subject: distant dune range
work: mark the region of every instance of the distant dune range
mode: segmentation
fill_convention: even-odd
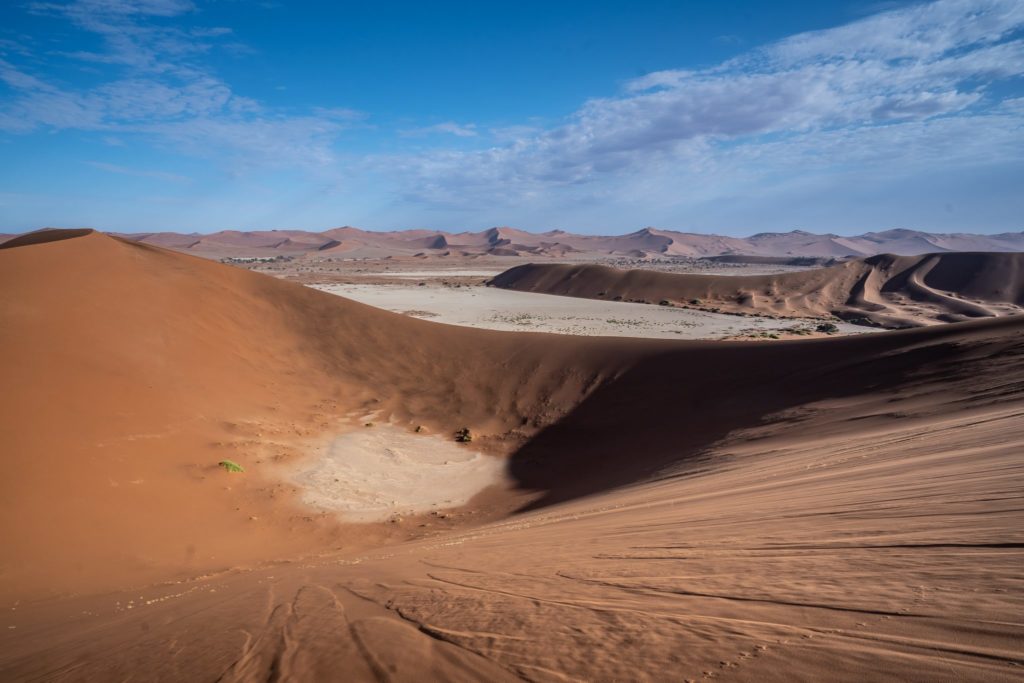
[[[347,680],[697,680],[713,674],[739,681],[1020,680],[1024,467],[1024,318],[1008,317],[833,339],[743,343],[569,337],[456,328],[392,314],[268,276],[97,233],[63,232],[21,238],[0,248],[0,354],[3,359],[0,595],[8,609],[0,636],[0,679],[113,680],[144,672],[150,680],[325,680],[344,672]],[[374,420],[444,435],[466,425],[478,436],[472,445],[507,460],[513,489],[493,491],[477,506],[523,510],[505,520],[372,550],[429,530],[385,524],[343,527],[300,506],[274,468],[300,457],[305,446],[370,413]],[[912,271],[973,297],[986,288],[1018,287],[1008,273],[957,280],[959,269],[940,260]],[[245,474],[227,474],[215,464],[226,456],[245,464]]]
[[[673,256],[700,257],[730,255],[734,256],[839,258],[868,256],[885,253],[908,255],[954,251],[1024,251],[1024,232],[986,235],[964,233],[936,234],[912,230],[898,229],[847,236],[816,234],[800,230],[783,233],[762,233],[742,238],[650,228],[619,236],[583,235],[557,230],[533,233],[508,227],[497,227],[478,232],[452,232],[421,230],[381,232],[344,227],[318,232],[294,230],[245,231],[227,230],[207,234],[166,232],[118,234],[126,239],[210,257],[250,257],[311,254],[355,258],[380,258],[390,256],[449,257],[512,256],[564,258],[606,256],[634,257]]]
[[[490,281],[493,286],[521,291],[599,299],[664,303],[720,309],[725,312],[790,316],[832,316],[892,328],[1019,314],[1024,303],[1024,253],[947,253],[918,256],[879,255],[812,270],[767,275],[737,276],[667,273],[644,270],[622,270],[599,265],[529,264],[511,268]]]

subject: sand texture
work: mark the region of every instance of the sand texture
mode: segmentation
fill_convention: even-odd
[[[0,347],[5,363],[0,429],[3,448],[0,680],[265,680],[1020,681],[1024,670],[1024,510],[1024,318],[1010,316],[837,338],[751,343],[594,337],[490,331],[439,324],[383,311],[293,283],[95,232],[0,248]],[[466,426],[475,437],[465,453],[502,462],[502,480],[450,509],[357,525],[302,500],[312,488],[281,473],[323,471],[325,448],[369,470],[397,443],[406,460],[436,464],[417,450]],[[227,457],[246,468],[231,474],[216,464]]]
[[[720,276],[696,274],[661,273],[642,270],[621,270],[598,265],[532,264],[514,267],[491,280],[492,285],[513,290],[622,301],[670,304],[734,312],[755,312],[791,316],[831,316],[891,328],[897,328],[1019,314],[1024,300],[1024,255],[1016,253],[948,253],[909,257],[882,255],[808,271],[750,276]]]

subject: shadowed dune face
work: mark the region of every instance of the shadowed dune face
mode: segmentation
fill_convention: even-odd
[[[821,267],[834,265],[837,259],[826,257],[802,256],[767,256],[729,254],[728,255],[708,256],[702,257],[703,260],[721,263],[779,265],[805,267],[817,266]]]
[[[319,558],[105,595],[19,605],[0,637],[0,679],[117,679],[141,670],[158,680],[320,679],[343,669],[352,680],[550,680],[699,679],[710,671],[743,681],[862,680],[867,670],[899,680],[1012,680],[1019,678],[1021,521],[1024,318],[1009,317],[850,338],[762,344],[648,341],[487,332],[439,325],[383,312],[287,282],[139,244],[90,235],[0,251],[0,352],[7,361],[0,417],[5,473],[2,483],[5,597],[35,596],[45,586],[90,593],[320,552]],[[376,420],[444,435],[468,425],[486,452],[509,456],[509,470],[522,491],[502,494],[529,511],[493,524],[373,551],[367,547],[405,539],[369,524],[345,531],[310,514],[274,477],[269,465],[298,457],[309,440],[371,412]],[[229,475],[215,466],[226,455],[247,465],[245,477]],[[936,265],[907,274],[928,287]],[[960,276],[938,270],[944,285]]]
[[[21,520],[8,519],[7,530],[26,582],[89,582],[118,574],[88,571],[120,558],[125,574],[194,569],[259,558],[268,537],[287,551],[316,548],[337,533],[327,517],[299,524],[307,515],[270,471],[310,451],[310,444],[368,413],[409,430],[420,424],[441,435],[469,425],[484,451],[512,455],[508,469],[520,489],[539,495],[532,508],[640,481],[665,468],[693,463],[710,444],[769,415],[810,401],[853,395],[880,382],[899,383],[902,366],[889,367],[880,357],[914,342],[908,337],[838,340],[829,344],[729,345],[500,333],[439,325],[385,312],[290,283],[148,246],[93,233],[4,251],[0,256],[2,352],[9,362],[2,425],[12,453],[6,491]],[[215,464],[226,457],[243,462],[251,476],[226,482]],[[62,429],[42,428],[40,415],[62,415]],[[812,283],[831,273],[828,269],[811,273]],[[66,569],[89,558],[80,574]],[[875,363],[879,372],[862,373],[864,363]],[[586,281],[595,271],[583,268],[578,279]],[[54,497],[68,502],[57,509],[49,503]]]
[[[898,333],[821,341],[780,342],[754,348],[742,343],[715,343],[663,352],[642,358],[624,372],[599,386],[566,416],[525,443],[510,459],[510,471],[521,486],[545,493],[527,507],[533,509],[665,475],[695,473],[713,466],[707,455],[729,435],[769,424],[802,429],[793,411],[826,401],[860,400],[862,412],[887,411],[886,403],[899,393],[924,393],[942,388],[967,393],[970,383],[999,382],[1002,371],[1024,366],[1024,341],[1019,337],[1019,321],[1006,321],[1001,327],[1012,341],[1004,341],[998,328],[945,328],[922,334]],[[1000,340],[994,343],[985,340],[990,334]]]
[[[268,544],[285,553],[358,543],[362,530],[339,536],[332,519],[296,506],[295,493],[270,472],[315,450],[322,438],[351,427],[356,414],[409,429],[424,424],[429,433],[447,435],[468,424],[480,438],[473,444],[497,454],[563,415],[588,390],[629,362],[633,351],[613,359],[620,342],[510,335],[438,325],[386,312],[297,285],[189,256],[96,234],[0,250],[0,352],[6,361],[0,428],[6,448],[6,474],[1,488],[11,511],[1,522],[11,556],[2,591],[85,589],[125,580],[164,576],[169,568],[190,573],[264,558]],[[227,479],[217,463],[227,458],[246,466],[246,476]],[[61,416],[59,430],[49,425],[53,415]]]
[[[724,276],[666,273],[636,270],[627,271],[596,265],[528,264],[510,269],[491,280],[493,286],[522,291],[583,297],[716,308],[731,313],[760,313],[787,316],[832,316],[892,328],[900,328],[1018,314],[1024,295],[1024,253],[948,253],[919,256],[880,255],[810,271],[750,276]]]
[[[43,229],[41,230],[24,234],[13,238],[4,242],[0,243],[0,249],[7,249],[46,243],[76,238],[92,234],[96,231],[89,229]]]

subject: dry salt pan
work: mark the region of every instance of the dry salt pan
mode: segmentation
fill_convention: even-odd
[[[292,479],[302,490],[302,501],[312,506],[334,512],[347,521],[362,522],[383,521],[398,513],[409,514],[465,504],[479,491],[504,479],[505,463],[499,458],[481,454],[464,445],[437,436],[412,433],[390,424],[345,433],[333,439],[324,454],[292,475]]]
[[[496,330],[548,332],[562,334],[681,339],[713,339],[735,335],[745,329],[761,332],[776,332],[799,323],[800,319],[777,320],[760,317],[744,317],[666,306],[568,297],[483,287],[444,288],[397,284],[374,285],[352,284],[324,284],[311,287],[383,309],[428,319],[433,322]],[[836,322],[839,333],[845,334],[870,332],[873,328]]]

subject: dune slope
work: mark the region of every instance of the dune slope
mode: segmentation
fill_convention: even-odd
[[[884,327],[897,328],[1017,314],[1024,300],[1024,253],[971,253],[967,252],[908,256],[880,255],[809,271],[749,276],[724,276],[666,273],[642,270],[625,271],[597,265],[529,264],[510,269],[490,281],[495,286],[516,290],[581,297],[712,307],[734,313],[767,313],[786,316],[835,316],[848,320],[861,320]]]
[[[577,345],[533,336],[517,337],[437,325],[393,314],[290,283],[165,250],[92,233],[67,233],[62,241],[49,232],[37,242],[0,250],[0,349],[5,365],[0,430],[5,448],[2,531],[7,543],[0,594],[31,588],[39,592],[75,590],[164,575],[170,566],[192,573],[265,557],[267,543],[285,552],[351,544],[331,523],[293,505],[291,489],[269,473],[274,466],[297,458],[317,436],[330,434],[361,416],[445,434],[470,425],[485,449],[502,452],[511,429],[526,435],[561,415],[590,388],[618,369],[592,350],[607,343]],[[225,457],[246,466],[246,476],[230,477],[216,465]]]
[[[782,233],[761,233],[743,238],[701,233],[690,233],[647,227],[625,235],[574,234],[559,230],[535,233],[508,227],[495,227],[479,232],[456,233],[422,230],[383,232],[346,227],[318,232],[279,230],[243,232],[228,230],[207,235],[167,233],[139,233],[122,235],[129,239],[211,256],[246,256],[313,253],[321,250],[356,258],[413,255],[426,250],[436,256],[455,257],[490,255],[547,257],[628,255],[635,257],[691,257],[725,255],[776,257],[860,257],[888,253],[912,255],[940,252],[973,251],[1015,252],[1024,249],[1024,233],[1008,233],[993,235],[962,234],[939,234],[901,229],[850,236],[819,234],[798,230]]]
[[[350,410],[377,409],[400,424],[422,421],[438,431],[466,423],[491,436],[490,449],[510,444],[510,469],[531,509],[506,520],[401,545],[325,552],[318,558],[123,591],[16,605],[0,635],[0,678],[106,680],[139,674],[158,680],[316,680],[344,673],[349,680],[914,680],[1018,681],[1021,669],[1024,462],[1024,321],[1012,317],[846,338],[762,344],[593,339],[474,331],[402,318],[259,275],[91,234],[0,251],[0,335],[9,387],[0,417],[6,449],[3,532],[9,554],[42,572],[47,566],[21,534],[25,525],[62,560],[119,573],[112,555],[93,546],[117,543],[151,559],[151,576],[180,570],[181,543],[220,548],[240,538],[231,558],[283,559],[318,542],[282,509],[267,504],[272,480],[223,488],[223,478],[192,476],[220,451],[209,442],[241,431],[248,448],[283,440],[278,429],[317,430]],[[269,523],[253,526],[237,503],[261,507]],[[74,578],[53,569],[53,581]],[[135,537],[151,524],[145,544]]]

